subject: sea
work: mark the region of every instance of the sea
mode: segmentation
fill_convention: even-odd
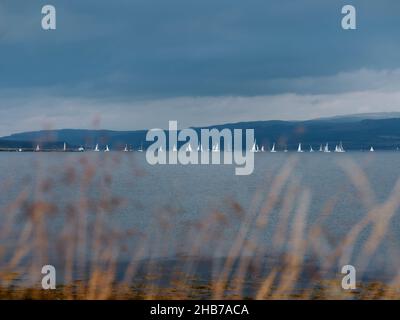
[[[29,224],[44,222],[45,241],[50,264],[61,265],[65,258],[65,248],[76,240],[77,248],[87,260],[95,259],[95,252],[105,247],[122,266],[132,260],[175,261],[190,258],[205,262],[202,272],[211,272],[213,261],[223,261],[228,257],[249,259],[252,263],[262,260],[279,264],[284,253],[301,255],[304,263],[319,268],[332,257],[331,271],[338,273],[342,264],[354,265],[364,277],[382,281],[394,277],[400,270],[400,211],[397,204],[400,173],[400,152],[360,152],[351,151],[344,153],[298,152],[256,153],[253,174],[246,176],[235,175],[234,165],[151,165],[147,163],[145,153],[135,152],[0,152],[0,187],[1,229],[13,229],[1,240],[12,253],[20,246],[35,244],[34,237],[23,240],[21,234]],[[355,232],[357,237],[349,244],[344,241]],[[99,241],[96,248],[93,240],[97,233]],[[342,246],[341,255],[335,257],[335,252]],[[87,232],[86,237],[82,237],[81,230]]]

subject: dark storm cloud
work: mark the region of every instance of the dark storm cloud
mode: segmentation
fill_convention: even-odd
[[[356,83],[349,87],[341,82],[316,83],[313,79],[364,69],[379,70],[394,70],[400,67],[399,52],[400,2],[396,0],[350,1],[357,8],[358,31],[345,31],[340,28],[341,7],[349,1],[291,0],[156,0],[105,1],[99,0],[54,0],[49,2],[57,7],[57,31],[45,32],[40,28],[41,6],[48,3],[41,1],[3,0],[0,5],[0,89],[47,88],[60,95],[73,96],[115,96],[128,99],[139,97],[157,98],[183,96],[243,96],[276,94],[290,92],[303,94],[344,92],[364,88]]]
[[[0,0],[0,136],[15,132],[51,128],[90,128],[99,121],[102,128],[123,130],[165,127],[169,120],[178,120],[181,126],[199,126],[229,122],[276,119],[304,119],[358,112],[400,111],[400,18],[400,0],[301,0],[48,0]],[[43,31],[41,27],[41,7],[46,4],[53,4],[57,10],[57,31]],[[341,7],[346,4],[353,4],[357,10],[357,30],[345,31],[341,28]]]

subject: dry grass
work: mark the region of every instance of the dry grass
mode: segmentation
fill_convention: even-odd
[[[378,203],[365,173],[354,163],[347,159],[339,164],[357,190],[357,197],[366,214],[342,238],[332,240],[324,225],[333,212],[337,199],[331,198],[317,218],[310,221],[310,204],[314,201],[312,191],[302,187],[301,179],[293,174],[297,164],[294,158],[289,158],[267,188],[257,190],[249,206],[245,208],[234,201],[229,201],[224,212],[218,211],[189,226],[185,242],[190,248],[189,252],[167,262],[159,260],[159,256],[167,256],[176,241],[171,215],[179,214],[170,207],[159,213],[151,231],[121,228],[110,222],[114,212],[135,199],[122,199],[112,195],[113,174],[99,169],[99,164],[90,162],[85,156],[80,156],[80,161],[66,164],[61,179],[49,179],[42,173],[51,168],[36,167],[36,179],[19,186],[21,190],[6,206],[1,208],[2,219],[0,233],[0,299],[263,299],[399,299],[400,272],[385,284],[381,282],[359,282],[357,290],[348,292],[341,289],[340,267],[352,261],[361,271],[366,267],[389,232],[391,222],[400,205],[400,179],[384,202]],[[55,262],[62,265],[60,276],[65,284],[52,291],[41,290],[41,266]],[[75,203],[60,204],[54,189],[67,191],[76,190]],[[265,245],[263,237],[273,218],[277,220],[270,243]],[[237,230],[235,238],[229,242],[229,248],[220,230],[232,229]],[[203,247],[213,248],[215,257],[202,258]],[[128,263],[119,266],[120,256],[130,257]],[[114,156],[108,158],[116,167],[121,159]],[[2,195],[8,195],[9,185],[3,183]],[[133,180],[142,173],[135,170],[132,174]],[[205,269],[210,273],[203,277],[200,271]],[[356,248],[361,239],[361,246]]]

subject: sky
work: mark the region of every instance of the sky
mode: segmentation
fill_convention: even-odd
[[[201,126],[231,122],[274,119],[299,120],[346,114],[389,111],[400,111],[400,0],[329,0],[167,0],[45,0],[1,0],[0,5],[0,136],[23,131],[56,128],[99,128],[119,130],[133,130],[168,126],[168,120],[178,120],[180,127]],[[54,5],[57,11],[57,30],[45,31],[41,28],[41,8],[47,4]],[[341,25],[341,8],[348,3],[357,9],[357,30],[342,30]]]

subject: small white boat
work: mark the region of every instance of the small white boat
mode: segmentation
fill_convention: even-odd
[[[64,141],[63,150],[64,151],[68,150],[67,149],[66,143]]]
[[[311,145],[310,147],[310,152],[314,152],[313,148],[312,147]]]
[[[37,145],[35,151],[38,152],[40,151],[40,147],[41,146]]]
[[[319,150],[319,152],[323,152],[323,148],[321,143]]]
[[[345,151],[343,147],[342,143],[341,141],[339,145],[336,145],[335,150],[336,153],[344,153]]]
[[[258,147],[256,143],[256,142],[255,140],[250,151],[253,152],[258,152]]]
[[[326,153],[330,153],[331,151],[329,149],[329,145],[327,142],[324,148],[324,152]]]
[[[369,151],[372,152],[374,152],[375,151],[373,147],[371,146]]]
[[[297,152],[302,153],[303,152],[302,147],[300,142],[298,146]]]
[[[18,150],[18,152],[22,152],[22,148],[18,148],[17,152]]]
[[[83,146],[80,146],[78,149],[79,152],[83,152],[84,150]]]
[[[188,144],[187,149],[186,147],[186,152],[192,152],[193,151],[191,145],[192,144]]]
[[[106,147],[104,151],[105,152],[109,152],[110,150],[108,145],[106,145]]]
[[[265,152],[265,150],[264,146],[261,146],[261,152]]]
[[[176,146],[175,143],[172,149],[173,152],[177,152],[178,151]]]
[[[161,145],[160,148],[159,147],[158,152],[163,152],[163,149]]]
[[[274,142],[271,150],[272,153],[275,153],[276,152],[275,148],[275,144]]]
[[[124,150],[122,151],[127,152],[128,152],[128,147],[126,143]]]
[[[97,143],[94,150],[95,152],[99,152],[100,150],[99,151],[99,146]]]

